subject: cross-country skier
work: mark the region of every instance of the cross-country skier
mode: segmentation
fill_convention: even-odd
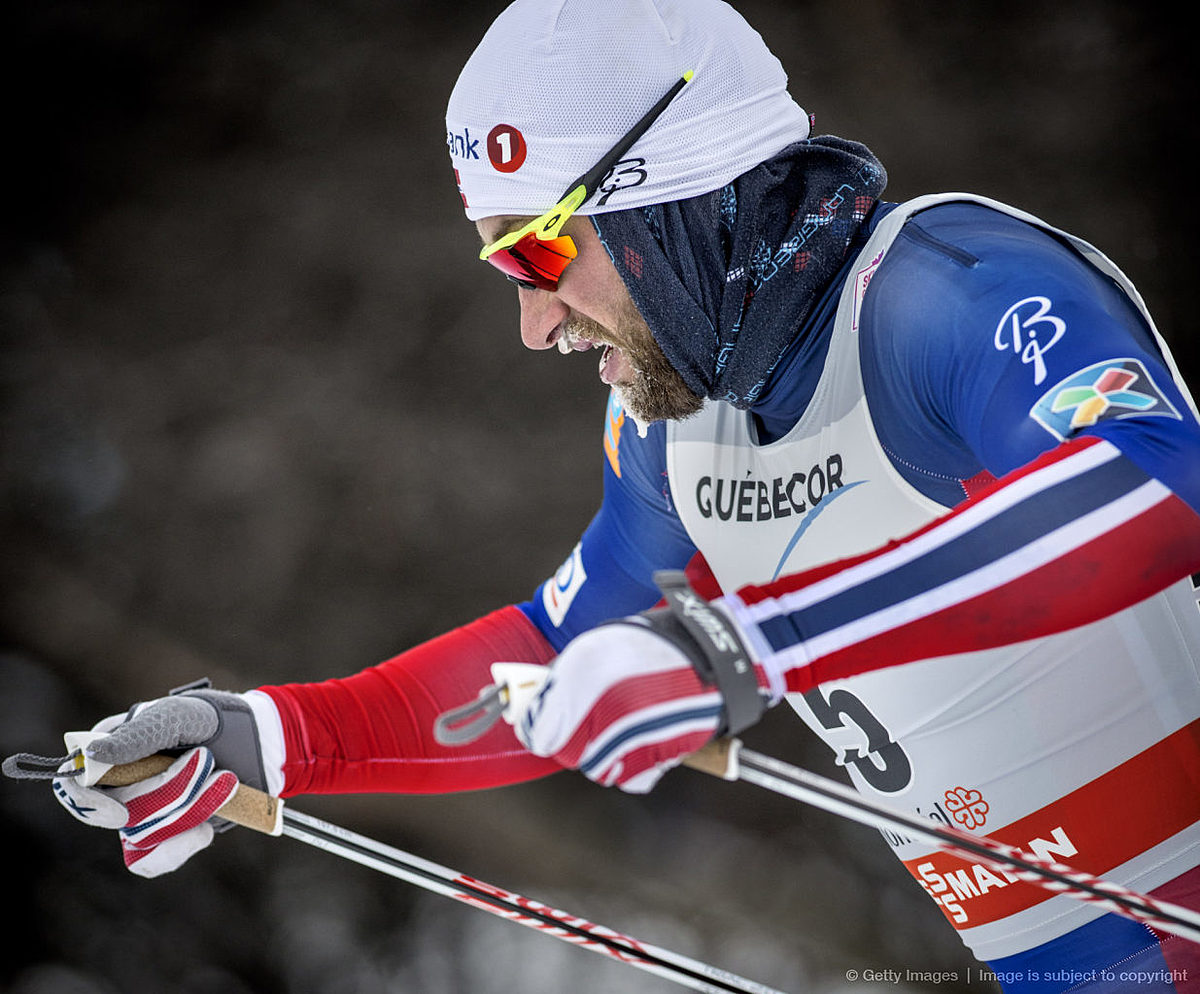
[[[174,869],[214,837],[209,818],[240,779],[279,795],[370,791],[439,792],[513,783],[566,767],[631,791],[648,791],[664,771],[717,734],[736,732],[784,702],[838,753],[856,787],[931,817],[1050,855],[1138,890],[1200,909],[1200,616],[1188,575],[1200,569],[1200,423],[1173,361],[1134,288],[1097,249],[1018,210],[963,193],[884,202],[885,168],[861,143],[815,134],[763,39],[720,0],[519,0],[499,16],[463,69],[448,103],[447,142],[468,219],[475,222],[487,261],[518,284],[521,338],[529,348],[593,352],[611,392],[603,431],[604,499],[578,544],[536,594],[348,678],[228,693],[199,689],[163,698],[101,723],[93,754],[110,763],[173,746],[191,746],[164,775],[136,787],[96,789],[57,779],[59,800],[85,821],[119,829],[128,867],[148,877]],[[1017,991],[1119,991],[1112,966],[1153,979],[1137,991],[1200,990],[1200,947],[895,837],[888,842],[975,954]],[[501,723],[466,749],[435,742],[434,718],[488,686],[494,661],[549,664],[549,679],[515,730]],[[656,570],[685,569],[712,605],[713,637],[735,651],[722,657],[657,605]],[[726,663],[740,652],[753,663],[741,673]]]

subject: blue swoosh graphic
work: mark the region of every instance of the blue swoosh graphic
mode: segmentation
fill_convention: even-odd
[[[867,481],[862,480],[846,484],[829,493],[804,516],[800,524],[786,546],[772,577],[772,581],[778,578],[787,560],[804,533],[810,526],[820,512],[826,508],[835,499]]]

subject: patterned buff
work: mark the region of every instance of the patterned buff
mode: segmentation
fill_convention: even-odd
[[[796,143],[716,191],[689,199],[594,215],[592,219],[635,303],[666,356],[695,393],[743,408],[751,407],[817,297],[843,264],[848,246],[887,182],[884,168],[865,146],[830,135]]]

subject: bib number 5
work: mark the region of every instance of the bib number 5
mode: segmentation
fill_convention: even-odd
[[[846,729],[857,729],[865,740],[866,750],[853,746],[840,748],[839,763],[853,769],[870,786],[880,793],[893,794],[903,790],[911,783],[912,770],[909,758],[900,744],[893,740],[888,730],[857,696],[845,689],[837,688],[825,695],[818,687],[802,695],[805,701],[822,727],[831,732]]]

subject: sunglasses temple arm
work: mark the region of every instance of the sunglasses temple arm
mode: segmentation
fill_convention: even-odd
[[[612,168],[647,130],[695,74],[689,69],[639,121],[632,126],[615,146],[593,167],[570,184],[553,209],[534,221],[530,227],[542,226],[535,236],[541,241],[556,237],[565,221],[589,199]],[[511,248],[525,231],[523,230],[484,247],[480,253],[480,260],[487,260],[502,247]],[[523,280],[510,276],[520,286]]]
[[[582,194],[577,204],[572,207],[572,211],[578,209],[593,193],[605,176],[665,110],[682,89],[693,77],[693,71],[688,70],[641,119],[632,126],[629,130],[602,160],[568,186],[560,202],[575,194],[582,187]]]

